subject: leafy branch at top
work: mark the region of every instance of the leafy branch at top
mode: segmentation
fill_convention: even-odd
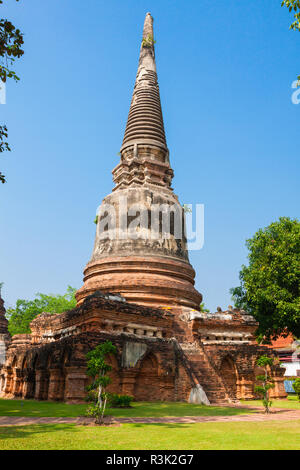
[[[282,7],[285,6],[288,8],[290,13],[293,12],[294,12],[294,17],[295,21],[290,25],[290,29],[296,30],[300,31],[300,0],[283,0],[281,4]]]
[[[300,0],[283,0],[281,4],[282,7],[285,6],[287,7],[290,13],[294,12],[294,21],[290,24],[290,29],[300,31]],[[296,78],[298,78],[298,86],[300,86],[300,75]]]
[[[17,81],[20,79],[11,68],[15,60],[24,54],[22,47],[24,43],[22,32],[17,28],[8,20],[2,18],[0,21],[0,79],[4,84],[9,77]],[[8,135],[6,126],[0,126],[0,153],[10,150],[7,140]],[[0,171],[0,182],[5,183],[5,176]],[[0,5],[3,4],[3,0],[0,0]]]
[[[20,30],[13,25],[9,20],[1,18],[0,21],[0,56],[1,60],[0,69],[0,78],[3,82],[7,82],[7,78],[12,78],[18,82],[19,78],[14,71],[11,70],[10,67],[12,65],[16,58],[20,58],[24,53],[22,46],[24,44],[23,35]],[[0,0],[1,5],[4,0]]]

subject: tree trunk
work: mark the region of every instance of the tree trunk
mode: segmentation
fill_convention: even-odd
[[[268,376],[267,368],[265,368],[265,380],[264,384],[265,392],[265,411],[268,415],[269,411],[269,392],[267,388]]]
[[[99,385],[98,390],[98,397],[97,406],[100,408],[102,408],[102,387],[103,386]]]
[[[105,398],[102,410],[101,421],[102,424],[103,422],[103,420],[106,407],[107,401],[107,397],[105,394]]]

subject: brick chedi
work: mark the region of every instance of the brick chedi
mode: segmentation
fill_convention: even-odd
[[[257,345],[254,335],[258,323],[245,312],[231,308],[211,314],[200,312],[201,295],[194,287],[195,272],[189,262],[184,226],[183,210],[171,186],[173,174],[170,163],[163,122],[155,60],[152,16],[148,13],[145,20],[138,70],[118,166],[113,171],[114,189],[103,201],[99,211],[93,255],[84,272],[84,283],[77,293],[77,308],[61,314],[42,313],[31,322],[31,335],[14,335],[5,352],[5,363],[0,366],[0,392],[2,396],[78,402],[84,400],[89,379],[86,374],[86,353],[103,341],[110,340],[117,347],[117,355],[107,358],[112,367],[110,391],[134,396],[135,400],[148,401],[154,400],[185,401],[208,404],[229,402],[254,398],[255,377],[260,372],[255,365],[260,354],[274,354],[265,347]],[[283,384],[284,369],[277,364],[270,370],[275,386],[272,390],[272,397],[286,397]],[[3,304],[0,300],[0,341],[4,333],[7,342],[7,324],[3,314]],[[158,236],[153,236],[153,207],[159,207],[154,233]],[[163,225],[166,213],[169,218],[169,225]],[[182,225],[175,224],[179,220],[183,220]]]
[[[165,134],[156,69],[153,34],[153,19],[148,12],[145,21],[137,75],[124,138],[121,150],[121,161],[113,171],[115,187],[112,193],[105,198],[102,204],[104,216],[106,206],[113,206],[116,211],[117,224],[111,231],[103,232],[101,215],[98,219],[97,233],[92,258],[85,270],[84,287],[77,292],[77,299],[80,304],[85,297],[99,289],[112,292],[118,292],[125,296],[127,301],[154,306],[183,305],[195,308],[199,307],[203,296],[194,289],[194,279],[195,273],[189,262],[184,234],[179,238],[170,232],[159,237],[151,236],[152,225],[150,213],[151,209],[159,205],[166,208],[173,207],[181,214],[182,208],[171,187],[173,172],[171,168]],[[138,212],[143,208],[149,224],[138,232],[138,237],[134,237],[128,226],[130,215],[124,210],[126,221],[122,224],[122,205],[126,205],[134,213],[136,207]]]

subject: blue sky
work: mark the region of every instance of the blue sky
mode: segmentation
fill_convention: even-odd
[[[6,0],[6,6],[0,6],[1,17],[7,17],[25,32],[25,54],[15,67],[22,81],[7,85],[7,105],[0,105],[1,121],[7,123],[12,153],[2,154],[0,170],[6,174],[8,183],[0,186],[0,278],[5,284],[3,291],[7,306],[12,306],[17,298],[32,298],[36,292],[63,293],[68,284],[78,288],[82,285],[82,271],[92,252],[95,230],[93,222],[97,206],[113,187],[111,173],[118,160],[136,73],[144,16],[149,10],[154,18],[157,64],[166,132],[172,166],[175,172],[174,187],[182,203],[205,203],[205,244],[201,251],[191,253],[190,259],[197,273],[196,284],[209,308],[214,311],[218,305],[224,308],[231,302],[229,288],[239,284],[238,276],[241,265],[247,262],[246,239],[281,216],[299,217],[299,150],[300,106],[291,103],[292,83],[300,72],[300,33],[289,31],[291,17],[287,10],[280,7],[281,0],[240,1],[236,0],[86,0],[30,0],[22,1]]]

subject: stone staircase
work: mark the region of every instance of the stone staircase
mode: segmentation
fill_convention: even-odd
[[[192,348],[184,343],[179,343],[176,339],[172,339],[176,353],[189,376],[191,380],[192,386],[200,384],[204,390],[211,404],[219,405],[231,403],[238,403],[238,401],[232,394],[223,380],[213,362],[207,354],[201,342],[196,344],[194,343]]]

